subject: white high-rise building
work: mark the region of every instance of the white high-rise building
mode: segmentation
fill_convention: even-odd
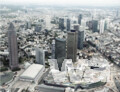
[[[99,25],[100,31],[99,32],[100,34],[104,33],[105,20],[100,20],[100,27]]]
[[[81,21],[81,25],[82,27],[86,27],[86,22],[87,20],[86,19],[82,19]]]
[[[39,64],[46,66],[45,65],[45,51],[42,49],[40,49],[36,47],[36,63]]]
[[[106,29],[110,29],[110,23],[111,19],[109,18],[107,18],[105,19],[106,23]]]
[[[51,29],[52,25],[51,24],[51,16],[50,15],[46,15],[45,18],[46,27],[47,29]]]

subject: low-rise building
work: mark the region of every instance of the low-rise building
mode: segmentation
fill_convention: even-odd
[[[20,76],[20,80],[26,81],[35,82],[36,84],[40,81],[45,69],[46,68],[42,65],[38,64],[33,64],[27,68]]]

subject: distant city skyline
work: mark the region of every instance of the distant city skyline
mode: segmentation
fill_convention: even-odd
[[[70,1],[66,0],[3,0],[5,1],[0,1],[0,4],[17,4],[15,5],[20,4],[33,4],[48,5],[77,5],[80,6],[78,5],[87,6],[120,6],[120,0],[68,0]]]

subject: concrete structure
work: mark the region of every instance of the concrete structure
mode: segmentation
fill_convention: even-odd
[[[78,31],[77,33],[75,30],[71,30],[71,32],[68,32],[67,37],[67,59],[72,59],[73,62],[77,62],[76,61],[77,47]]]
[[[58,66],[57,59],[48,59],[49,65],[50,65],[50,69],[54,69],[59,70]]]
[[[9,54],[9,52],[7,51],[3,51],[5,52],[0,52],[0,55],[4,55],[8,56]]]
[[[66,71],[66,72],[70,70],[69,67],[73,67],[73,64],[72,59],[64,59],[62,66],[62,70],[61,68],[62,71]]]
[[[36,48],[36,63],[38,64],[45,65],[45,51],[42,49]]]
[[[61,70],[63,60],[66,58],[66,40],[64,39],[56,38],[55,41],[55,59],[57,59],[59,70]]]
[[[66,24],[67,31],[70,31],[70,27],[71,25],[70,19],[67,19],[67,26]]]
[[[37,84],[41,79],[42,76],[44,72],[45,68],[43,65],[37,64],[33,64],[29,66],[20,76],[20,80],[31,82],[33,82]]]
[[[37,90],[37,92],[65,92],[65,88],[59,87],[50,86],[46,85],[39,85],[35,87],[35,90]]]
[[[11,22],[10,25],[8,29],[8,41],[9,55],[9,65],[12,70],[17,69],[19,67],[18,56],[18,52],[17,39],[16,33],[14,29],[14,26]]]

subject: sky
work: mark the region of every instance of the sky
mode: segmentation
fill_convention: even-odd
[[[92,6],[120,6],[120,0],[0,0],[0,3],[3,4],[35,4],[50,5],[80,5],[85,6],[83,5]]]

